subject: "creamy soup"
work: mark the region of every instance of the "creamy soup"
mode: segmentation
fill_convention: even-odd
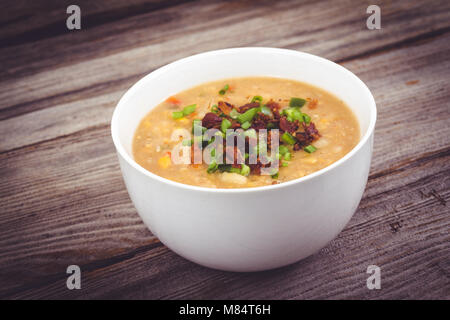
[[[352,112],[343,101],[332,94],[314,86],[292,80],[263,77],[248,77],[221,80],[203,84],[184,91],[168,98],[150,111],[140,123],[134,135],[133,148],[133,155],[136,162],[149,171],[162,177],[185,184],[214,188],[245,188],[276,184],[302,177],[326,167],[344,156],[358,143],[360,136],[359,124]],[[229,151],[223,138],[223,149],[225,157],[219,157],[220,153],[210,152],[213,160],[194,163],[193,156],[194,152],[203,152],[214,141],[218,142],[221,138],[200,137],[186,136],[186,133],[192,133],[195,126],[200,134],[209,129],[218,131],[217,136],[226,137],[228,130],[239,130],[246,142],[244,150],[230,149],[235,158],[231,164],[225,162]],[[259,152],[259,147],[251,149],[249,140],[258,136],[262,129],[267,130],[269,143],[267,156],[252,157],[250,149],[255,152]],[[270,142],[271,130],[278,130],[279,148],[274,148]],[[174,149],[179,157],[184,154],[184,164],[174,160]],[[270,165],[270,169],[263,173],[268,164],[261,164],[263,157]]]

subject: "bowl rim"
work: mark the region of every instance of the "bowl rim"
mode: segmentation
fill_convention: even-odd
[[[346,162],[351,158],[366,144],[373,133],[375,128],[377,113],[375,99],[365,83],[353,73],[344,67],[330,60],[311,54],[299,51],[289,49],[268,47],[237,47],[208,51],[192,55],[175,61],[165,65],[147,74],[130,87],[122,96],[114,109],[111,124],[111,133],[112,139],[118,154],[134,169],[148,177],[177,188],[210,193],[247,193],[268,191],[276,189],[280,189],[287,188],[295,184],[302,183],[323,175]],[[126,104],[127,100],[137,91],[144,87],[149,78],[156,77],[160,74],[186,63],[209,56],[227,54],[236,54],[243,51],[252,51],[259,52],[263,51],[275,54],[282,54],[306,58],[337,68],[346,73],[360,84],[362,90],[364,90],[370,101],[369,109],[370,115],[370,121],[367,130],[356,146],[341,158],[333,163],[319,170],[305,176],[278,184],[254,187],[234,188],[213,188],[190,185],[170,180],[153,173],[139,165],[126,151],[119,138],[118,124],[121,106]]]

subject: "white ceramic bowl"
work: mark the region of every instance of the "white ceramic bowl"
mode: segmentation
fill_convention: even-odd
[[[350,71],[330,61],[310,54],[284,49],[254,47],[229,49],[207,52],[182,59],[167,65],[147,75],[128,90],[120,100],[113,114],[111,129],[123,176],[130,196],[140,216],[151,231],[167,246],[180,255],[192,261],[212,268],[234,271],[259,271],[288,265],[308,256],[320,249],[337,236],[347,223],[357,208],[367,181],[372,153],[373,135],[376,119],[376,107],[374,99],[366,85]],[[242,189],[216,189],[191,186],[171,181],[147,171],[134,161],[132,155],[132,143],[133,135],[140,121],[150,110],[168,97],[181,91],[205,82],[227,78],[243,76],[270,76],[297,80],[309,83],[333,93],[347,103],[359,120],[361,135],[360,141],[354,149],[337,162],[308,176],[276,185]]]

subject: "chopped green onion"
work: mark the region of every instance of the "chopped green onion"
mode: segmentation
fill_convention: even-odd
[[[244,130],[248,129],[251,125],[251,123],[247,121],[248,122],[244,122],[241,126]]]
[[[232,109],[230,112],[229,116],[233,119],[237,119],[237,118],[240,114],[236,109]]]
[[[261,107],[261,113],[262,113],[268,116],[272,117],[273,115],[273,114],[270,108],[265,105]]]
[[[260,140],[257,146],[258,146],[258,153],[260,149],[261,151],[261,149],[264,150],[264,149],[267,150],[267,143],[265,141],[261,140]]]
[[[220,131],[216,131],[214,135],[215,136],[220,136],[221,138],[225,138],[226,137],[224,133]]]
[[[257,138],[257,134],[255,129],[251,128],[253,129],[246,130],[244,133],[245,137],[254,138],[256,139]]]
[[[184,117],[184,113],[181,111],[176,111],[172,113],[172,118],[175,119],[179,119]]]
[[[215,139],[214,135],[213,137],[209,137],[208,135],[204,134],[203,135],[199,137],[202,138],[199,140],[206,142],[208,142],[208,144],[213,142]],[[195,136],[194,137],[195,139]]]
[[[220,95],[225,95],[225,93],[229,90],[229,86],[227,83],[219,92]]]
[[[286,167],[290,164],[288,162],[282,161],[281,165],[283,166],[281,167]]]
[[[263,99],[261,96],[254,96],[251,101],[251,103],[257,102],[261,103]]]
[[[291,154],[292,153],[288,152],[284,154],[284,160],[289,161],[291,160]]]
[[[196,106],[196,104],[194,104],[184,107],[182,111],[176,111],[172,113],[173,120],[174,119],[179,119],[192,113],[195,112]]]
[[[226,130],[230,128],[232,124],[231,123],[229,120],[224,118],[222,121],[221,126],[221,131],[224,133],[226,133]]]
[[[196,106],[196,104],[192,104],[192,105],[187,106],[183,108],[183,112],[182,110],[184,116],[186,116],[194,112],[195,112]]]
[[[281,145],[279,147],[279,153],[282,155],[286,155],[284,154],[289,153],[289,149],[285,146]]]
[[[220,164],[218,167],[219,171],[224,172],[239,173],[239,174],[241,173],[241,169],[239,168],[235,168],[230,164]]]
[[[204,127],[200,124],[202,124],[202,120],[196,119],[194,121],[193,119],[192,128],[192,133],[196,132],[195,131],[195,127],[196,127],[200,128],[202,133],[205,133],[207,129],[207,128]]]
[[[196,142],[202,142],[204,140],[204,136],[203,135],[201,136],[194,136],[193,141]]]
[[[193,142],[192,139],[185,139],[187,140],[183,140],[182,143],[183,146],[191,146]]]
[[[300,109],[296,108],[295,109],[292,114],[293,119],[296,120],[303,121],[303,114],[298,110]]]
[[[302,114],[303,116],[303,122],[306,122],[304,123],[309,124],[311,121],[311,117],[308,115],[304,113]]]
[[[276,126],[273,122],[269,122],[267,125],[267,129],[272,129],[276,128]]]
[[[231,165],[229,164],[219,164],[218,166],[218,170],[221,172],[229,172],[231,167]]]
[[[309,153],[312,153],[316,151],[318,149],[316,148],[312,145],[309,145],[305,147],[304,150],[305,151]]]
[[[209,165],[207,169],[207,173],[213,173],[218,169],[218,165],[214,159]]]
[[[211,157],[215,157],[216,151],[216,149],[214,148],[210,150],[212,151],[210,153]]]
[[[296,141],[294,137],[289,133],[288,132],[284,132],[282,136],[282,140],[288,144],[293,145],[297,142]]]
[[[239,173],[239,174],[241,173],[241,169],[239,168],[237,168],[230,166],[229,172],[234,173]]]
[[[272,179],[278,179],[279,175],[278,171],[277,173],[276,173],[272,175],[271,174]]]
[[[251,122],[254,117],[257,113],[259,108],[254,108],[247,110],[245,113],[241,114],[237,117],[237,119],[241,124],[245,122]]]
[[[207,128],[202,126],[199,126],[199,129],[200,127],[203,135],[207,130]]]
[[[241,169],[240,174],[244,176],[248,176],[250,173],[250,167],[245,164],[242,164],[242,168]]]
[[[299,108],[295,107],[291,107],[283,110],[283,114],[287,116],[288,121],[292,122],[296,120],[303,121],[303,115]]]
[[[290,100],[289,105],[291,107],[299,107],[299,108],[303,106],[306,102],[306,100],[301,98],[292,97]]]
[[[212,104],[211,111],[212,112],[218,114],[220,110],[219,110],[217,105],[215,103],[213,106]]]
[[[245,153],[244,158],[246,161],[249,157],[249,153]]]

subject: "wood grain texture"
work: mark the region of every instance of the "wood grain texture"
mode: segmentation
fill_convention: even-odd
[[[86,24],[80,32],[64,31],[66,2],[46,0],[26,7],[24,1],[8,1],[9,13],[0,13],[0,131],[0,298],[149,298],[158,299],[201,298],[342,299],[450,298],[449,202],[450,198],[450,115],[448,79],[450,68],[450,2],[444,1],[382,2],[382,30],[370,31],[365,28],[367,1],[341,1],[338,6],[330,1],[142,1],[79,1]],[[113,108],[126,89],[145,74],[166,63],[197,52],[226,47],[253,45],[283,47],[314,53],[339,62],[359,76],[370,88],[376,99],[379,113],[375,136],[374,155],[368,185],[358,210],[344,231],[320,252],[294,265],[273,271],[248,274],[230,273],[207,269],[187,261],[167,249],[143,225],[129,199],[122,180],[109,131],[109,124]],[[67,291],[65,268],[71,264],[80,265],[83,273],[83,290]],[[366,288],[366,269],[372,263],[382,268],[382,290],[370,291]]]
[[[161,65],[182,57],[207,50],[238,46],[276,46],[296,49],[317,54],[336,61],[343,61],[379,50],[397,43],[406,43],[449,31],[448,12],[450,8],[448,1],[437,2],[431,6],[428,2],[411,3],[406,5],[395,2],[386,6],[382,21],[390,27],[376,32],[369,32],[365,27],[365,3],[361,2],[361,11],[354,9],[355,1],[341,1],[338,7],[327,2],[271,1],[252,2],[248,1],[226,2],[204,1],[195,6],[188,3],[136,16],[78,32],[69,32],[63,35],[0,49],[0,86],[4,89],[0,94],[0,119],[8,118],[20,113],[25,113],[63,102],[76,101],[83,96],[96,94],[100,91],[125,90],[140,77]],[[39,52],[39,59],[34,55],[30,55],[30,51]],[[302,24],[297,24],[301,16]]]

